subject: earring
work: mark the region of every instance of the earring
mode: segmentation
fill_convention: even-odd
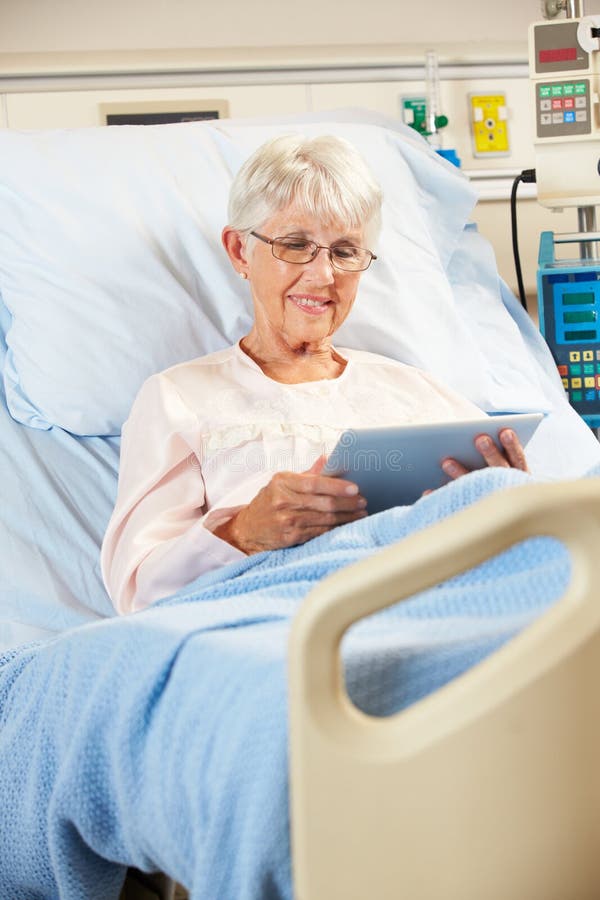
[[[239,274],[242,279],[247,279],[247,274],[244,272],[240,272]]]

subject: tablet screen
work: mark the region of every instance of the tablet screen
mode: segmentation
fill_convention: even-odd
[[[322,474],[342,475],[359,486],[360,492],[367,499],[369,515],[394,506],[411,504],[421,497],[425,490],[437,488],[451,480],[442,470],[441,463],[444,458],[452,457],[469,469],[483,468],[486,464],[474,445],[475,438],[482,433],[489,434],[499,446],[498,433],[507,426],[515,431],[522,445],[526,445],[544,416],[541,412],[493,415],[473,420],[361,429],[344,431],[326,464]]]

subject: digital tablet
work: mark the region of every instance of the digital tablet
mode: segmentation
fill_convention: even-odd
[[[470,470],[485,467],[485,461],[474,445],[474,439],[481,434],[489,434],[499,446],[498,434],[506,426],[514,430],[523,446],[527,444],[543,417],[543,413],[495,414],[474,420],[361,429],[344,431],[326,463],[323,474],[342,476],[357,484],[361,493],[367,500],[367,512],[371,514],[398,505],[412,504],[428,489],[436,489],[451,480],[442,470],[441,463],[444,458],[451,456]]]

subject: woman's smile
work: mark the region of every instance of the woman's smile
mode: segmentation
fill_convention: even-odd
[[[288,299],[296,305],[304,313],[309,315],[318,316],[326,312],[332,304],[331,298],[321,297],[317,295],[307,294],[289,294]]]

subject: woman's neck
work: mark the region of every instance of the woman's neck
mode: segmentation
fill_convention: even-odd
[[[266,344],[253,328],[240,342],[240,347],[262,370],[269,378],[284,383],[297,383],[338,378],[344,370],[347,361],[336,352],[329,339],[320,342],[316,345],[305,343],[292,347],[282,339]]]

